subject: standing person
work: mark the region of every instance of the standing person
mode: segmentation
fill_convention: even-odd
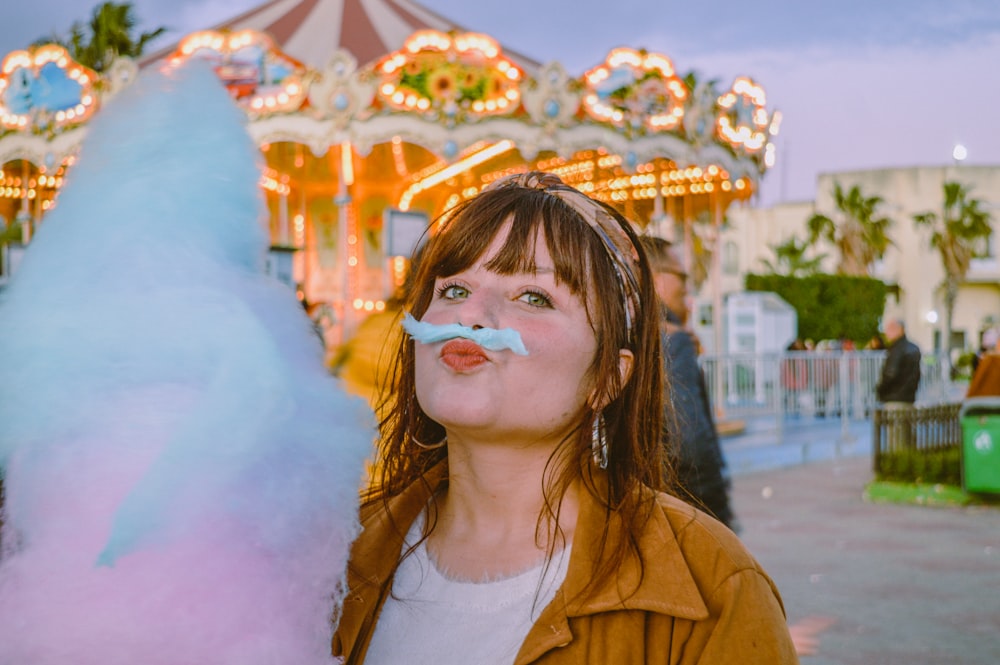
[[[618,213],[547,174],[533,172],[506,177],[447,213],[428,245],[407,304],[409,337],[400,343],[391,403],[380,426],[380,481],[361,507],[362,532],[352,549],[345,599],[333,643],[333,654],[348,663],[615,664],[794,663],[796,659],[777,588],[737,538],[718,521],[656,488],[662,487],[659,315],[647,262],[628,223]]]
[[[876,391],[879,402],[890,408],[911,407],[915,401],[917,390],[919,386],[921,355],[919,348],[906,337],[904,323],[898,319],[891,319],[885,325],[885,336],[888,343],[887,352]]]
[[[801,409],[800,401],[803,395],[808,393],[809,382],[808,361],[804,356],[806,348],[801,339],[797,338],[786,347],[786,353],[782,359],[781,370],[781,383],[783,390],[784,409],[786,413],[793,415],[797,417]]]
[[[891,319],[885,325],[885,335],[888,345],[880,380],[876,387],[877,398],[886,412],[887,426],[886,436],[890,447],[896,449],[911,447],[913,438],[911,413],[919,384],[921,356],[918,347],[907,339],[903,322],[898,319]]]
[[[703,374],[699,365],[693,335],[682,327],[687,317],[687,275],[670,242],[657,237],[643,235],[640,239],[649,259],[655,290],[661,310],[661,329],[660,338],[663,352],[664,394],[663,440],[670,463],[676,473],[678,484],[698,505],[731,528],[736,526],[729,496],[730,482],[715,425]]]
[[[979,362],[975,365],[970,383],[965,397],[1000,396],[1000,329],[994,327],[986,330],[983,334],[982,339],[983,352],[979,357]]]

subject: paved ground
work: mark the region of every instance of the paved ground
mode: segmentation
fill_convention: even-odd
[[[866,483],[872,480],[870,455],[864,454],[864,442],[854,442],[845,455],[794,465],[776,464],[783,457],[759,449],[753,457],[764,470],[743,469],[734,474],[733,501],[743,528],[741,536],[775,580],[783,594],[790,624],[817,627],[817,654],[802,656],[804,665],[1000,665],[1000,508],[947,508],[871,503],[862,497]],[[723,447],[736,452],[735,462],[744,454],[749,442],[728,441]],[[786,433],[784,445],[772,444],[771,449],[797,445]]]
[[[857,456],[871,457],[872,425],[869,420],[842,420],[834,418],[819,419],[811,417],[789,418],[779,421],[773,417],[759,417],[740,420],[744,429],[740,434],[722,437],[721,441],[729,469],[734,476],[763,470],[796,466],[805,463]]]

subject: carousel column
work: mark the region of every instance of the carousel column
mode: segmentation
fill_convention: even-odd
[[[15,220],[20,226],[22,236],[21,241],[22,245],[26,247],[30,241],[34,228],[33,229],[35,219],[31,211],[29,192],[30,188],[29,183],[30,177],[29,164],[27,159],[22,159],[22,165],[21,192],[22,194],[20,210],[15,214]]]
[[[282,190],[279,199],[278,212],[279,216],[278,229],[278,244],[282,246],[287,246],[291,245],[289,233],[289,209],[288,194]]]
[[[720,421],[725,418],[723,379],[724,371],[722,360],[723,356],[723,324],[724,320],[723,311],[721,256],[721,229],[722,223],[717,194],[713,192],[709,192],[709,203],[712,225],[711,283],[712,287],[713,333],[713,350],[716,357],[714,382],[715,393],[714,397],[716,417]]]
[[[357,268],[358,260],[356,248],[357,242],[356,232],[353,228],[351,210],[352,199],[350,189],[354,179],[352,149],[351,143],[346,141],[341,144],[341,167],[337,194],[334,200],[338,213],[339,245],[342,249],[342,266],[340,303],[341,315],[340,338],[337,344],[341,344],[351,337],[357,322],[352,301],[353,293],[353,275]]]

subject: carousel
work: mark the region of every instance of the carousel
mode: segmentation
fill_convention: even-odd
[[[727,88],[678,73],[668,55],[617,47],[579,76],[555,62],[544,65],[505,50],[490,36],[464,29],[408,0],[381,3],[376,11],[357,0],[271,1],[227,23],[185,36],[179,43],[138,63],[121,59],[101,76],[75,62],[60,46],[48,45],[7,54],[0,69],[0,228],[4,235],[3,272],[8,276],[48,210],[57,205],[60,187],[72,168],[89,120],[145,67],[171,67],[193,57],[208,60],[248,119],[248,129],[264,156],[260,184],[267,207],[272,244],[269,269],[298,291],[325,330],[332,349],[369,313],[380,310],[406,272],[406,259],[426,228],[443,212],[504,175],[531,169],[550,171],[590,195],[615,206],[640,227],[682,243],[691,257],[694,223],[718,230],[731,203],[750,200],[772,160],[778,114],[767,110],[764,90],[750,78],[740,76]]]

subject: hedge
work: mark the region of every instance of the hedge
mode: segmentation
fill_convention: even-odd
[[[777,293],[796,310],[798,319],[798,336],[802,339],[849,339],[859,343],[867,342],[878,332],[880,320],[884,311],[888,288],[883,282],[873,278],[820,274],[803,277],[793,277],[773,274],[761,275],[751,273],[746,275],[745,288],[749,291],[765,291]]]

